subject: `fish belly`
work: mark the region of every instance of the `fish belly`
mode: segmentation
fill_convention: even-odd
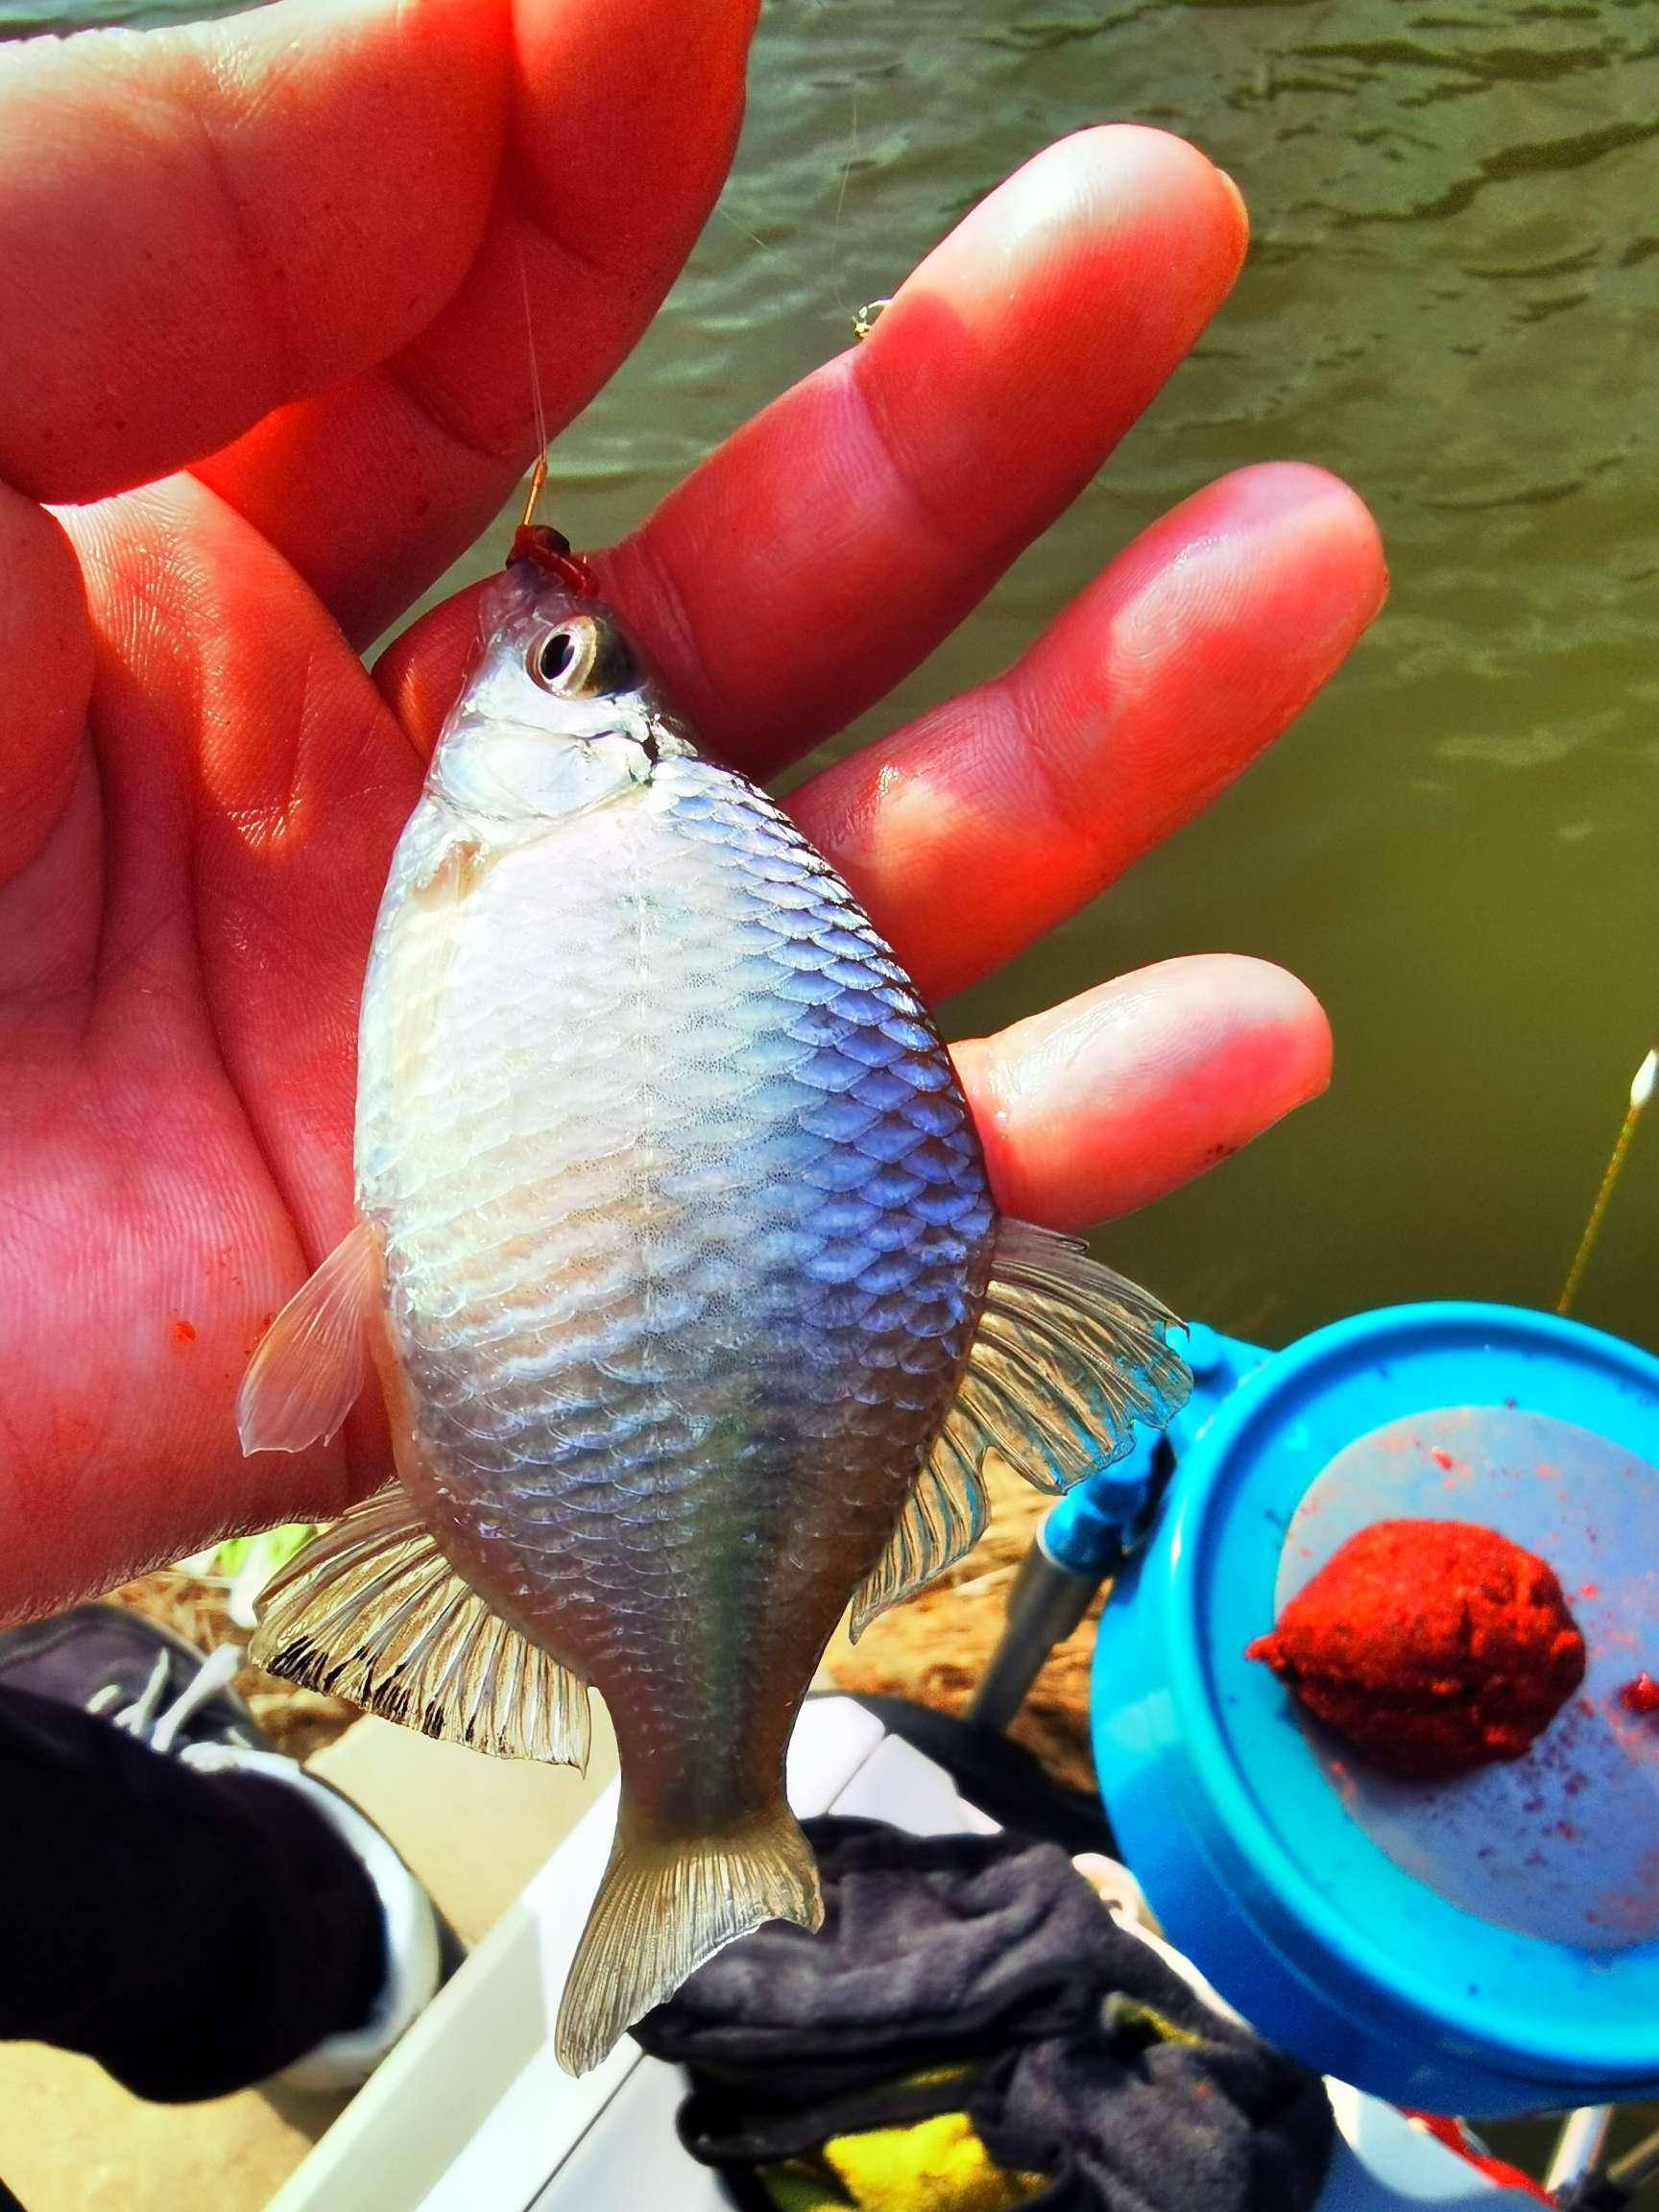
[[[878,1556],[959,1381],[986,1286],[994,1218],[978,1147],[949,1058],[893,957],[836,877],[760,792],[705,761],[672,759],[642,789],[471,870],[464,895],[427,897],[395,874],[372,968],[363,1026],[358,1137],[360,1204],[385,1234],[389,1335],[406,1385],[399,1466],[453,1563],[506,1617],[600,1689],[613,1712],[632,1805],[653,1822],[698,1832],[775,1797],[790,1722],[842,1606]]]

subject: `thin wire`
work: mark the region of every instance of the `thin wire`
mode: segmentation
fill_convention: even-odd
[[[847,156],[842,170],[834,210],[831,244],[830,288],[832,294],[839,294],[841,285],[841,256],[842,220],[851,176],[858,155],[858,84],[855,79],[851,90],[851,127]]]
[[[1571,1310],[1600,1232],[1608,1206],[1642,1112],[1652,1095],[1659,1073],[1659,1044],[1645,1058],[1631,1086],[1629,1101],[1582,1235],[1555,1307],[1556,1313],[1565,1317]]]
[[[1655,2130],[1606,2169],[1602,2181],[1615,2203],[1630,2196],[1645,2182],[1659,2173],[1659,2130]]]

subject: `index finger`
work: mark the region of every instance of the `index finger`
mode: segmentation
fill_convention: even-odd
[[[611,116],[631,97],[618,20],[653,6],[661,38],[707,20],[711,48],[746,11],[688,0],[276,0],[276,4],[205,26],[32,40],[0,51],[0,476],[38,499],[78,503],[142,483],[218,451],[275,412],[368,373],[431,326],[471,272],[503,197],[516,196],[545,230],[561,147],[594,111]],[[626,161],[610,183],[613,207],[600,289],[646,316],[664,286],[664,237],[684,251],[704,211],[707,163],[682,176],[661,107],[666,86],[647,116],[665,147],[660,162]],[[537,157],[507,162],[517,117],[534,91]],[[571,286],[594,287],[581,246],[554,234]],[[560,51],[591,57],[584,68],[526,72],[554,36]],[[677,84],[673,102],[695,109],[697,95]],[[515,278],[515,344],[525,349]]]
[[[402,10],[379,0],[280,0],[278,5],[209,26],[33,39],[0,55],[0,474],[41,500],[83,501],[152,479],[222,443],[275,405],[375,356],[422,325],[462,277],[488,209],[506,97],[504,15],[472,0],[421,0]]]

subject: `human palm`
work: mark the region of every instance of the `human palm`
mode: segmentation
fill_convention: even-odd
[[[29,1614],[235,1527],[337,1509],[385,1471],[383,1423],[367,1406],[330,1446],[243,1461],[231,1419],[236,1380],[267,1318],[348,1225],[355,1004],[385,865],[473,637],[465,594],[406,633],[370,678],[354,650],[410,604],[494,516],[533,449],[526,294],[555,430],[602,384],[649,321],[712,203],[734,141],[751,10],[701,0],[363,0],[351,9],[286,1],[209,29],[36,42],[0,56],[0,1378],[6,1614]],[[1051,147],[978,207],[907,282],[875,332],[753,421],[596,567],[709,743],[756,774],[771,773],[874,702],[924,656],[1080,490],[1224,297],[1245,247],[1238,196],[1200,155],[1163,134],[1118,127]],[[1196,494],[1116,560],[1007,675],[874,743],[805,785],[790,803],[935,997],[993,968],[1094,894],[1223,785],[1306,703],[1377,609],[1383,580],[1374,531],[1352,494],[1311,469],[1245,470]],[[1004,1206],[1069,1226],[1142,1202],[1227,1152],[1325,1082],[1329,1038],[1306,990],[1264,964],[1206,956],[1123,977],[957,1054]]]

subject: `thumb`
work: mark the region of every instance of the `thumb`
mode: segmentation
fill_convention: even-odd
[[[35,857],[66,804],[76,777],[93,672],[93,648],[79,564],[61,526],[44,508],[0,483],[0,885],[10,881]]]

